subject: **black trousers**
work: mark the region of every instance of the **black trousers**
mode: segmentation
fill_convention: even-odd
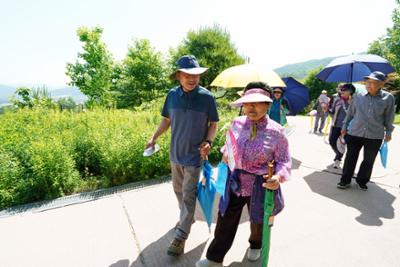
[[[363,185],[367,184],[370,180],[373,168],[374,162],[379,150],[383,140],[377,139],[371,139],[347,135],[346,141],[347,145],[347,151],[344,163],[342,176],[340,181],[345,184],[351,183],[351,179],[354,173],[355,168],[359,155],[361,148],[364,148],[363,160],[361,164],[357,175],[356,182],[359,184]]]
[[[249,210],[250,204],[250,197],[245,197],[237,196],[231,193],[228,207],[223,217],[219,212],[218,215],[217,224],[215,229],[214,238],[209,247],[206,255],[207,259],[217,262],[222,263],[225,256],[228,251],[231,247],[239,225],[241,215],[244,205],[248,205],[247,206]],[[249,238],[250,248],[255,249],[261,249],[262,245],[262,232],[263,224],[250,223],[250,229],[251,233]]]
[[[329,139],[329,143],[335,153],[336,156],[335,156],[334,160],[338,160],[341,161],[343,154],[338,151],[337,146],[337,141],[341,134],[341,128],[339,127],[331,127],[331,129]]]

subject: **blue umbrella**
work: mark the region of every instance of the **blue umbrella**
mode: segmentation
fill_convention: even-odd
[[[215,196],[216,190],[215,181],[211,178],[213,173],[211,165],[208,160],[204,160],[202,164],[202,170],[204,178],[198,183],[197,188],[197,196],[202,210],[205,218],[210,230],[213,214],[213,207]]]
[[[309,89],[295,79],[291,77],[286,77],[288,78],[282,78],[282,79],[286,85],[286,88],[284,88],[284,92],[283,97],[287,100],[288,106],[290,113],[289,115],[295,115],[298,113],[305,107],[309,104]]]
[[[360,55],[353,55],[342,57],[337,58],[333,60],[323,69],[315,76],[323,81],[330,82],[345,82],[350,83],[360,81],[364,79],[364,76],[368,76],[371,72],[375,71],[379,71],[385,74],[391,73],[395,71],[394,69],[387,60],[379,56],[370,54],[364,54]]]

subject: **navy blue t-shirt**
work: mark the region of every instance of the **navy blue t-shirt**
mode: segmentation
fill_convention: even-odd
[[[170,90],[166,98],[162,111],[162,116],[170,119],[171,123],[171,133],[170,156],[170,160],[175,163],[185,166],[200,166],[200,155],[199,148],[202,142],[206,139],[208,130],[209,122],[217,122],[219,119],[215,100],[211,93],[205,88],[198,86],[189,93],[184,92],[181,85]]]

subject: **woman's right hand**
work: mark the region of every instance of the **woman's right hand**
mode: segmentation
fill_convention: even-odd
[[[280,184],[280,177],[279,175],[275,175],[270,178],[266,175],[263,177],[268,180],[264,183],[263,182],[263,187],[270,190],[277,190],[279,188]]]

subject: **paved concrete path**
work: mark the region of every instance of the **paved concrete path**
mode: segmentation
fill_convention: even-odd
[[[339,178],[338,171],[332,168],[333,153],[330,148],[324,141],[324,137],[309,133],[310,127],[309,118],[303,117],[289,118],[289,123],[295,127],[295,131],[289,138],[293,162],[292,180],[282,186],[285,195],[286,209],[277,217],[272,233],[270,267],[373,267],[377,266],[392,267],[400,267],[400,204],[399,197],[400,171],[400,132],[397,128],[390,143],[389,168],[383,169],[378,159],[375,165],[372,182],[367,192],[360,191],[354,186],[347,190],[339,190],[335,187]],[[0,218],[0,267],[32,266],[43,267],[65,266],[72,267],[106,266],[111,267],[138,267],[193,266],[196,261],[204,256],[212,237],[199,211],[196,215],[197,220],[194,225],[183,256],[176,259],[166,255],[166,249],[173,236],[173,229],[178,217],[177,203],[170,182],[160,184],[115,194],[92,201],[60,208],[41,211],[37,209],[30,210],[8,217]],[[260,266],[260,262],[250,264],[244,256],[248,246],[249,224],[246,220],[248,215],[244,213],[234,244],[224,260],[224,266]]]

